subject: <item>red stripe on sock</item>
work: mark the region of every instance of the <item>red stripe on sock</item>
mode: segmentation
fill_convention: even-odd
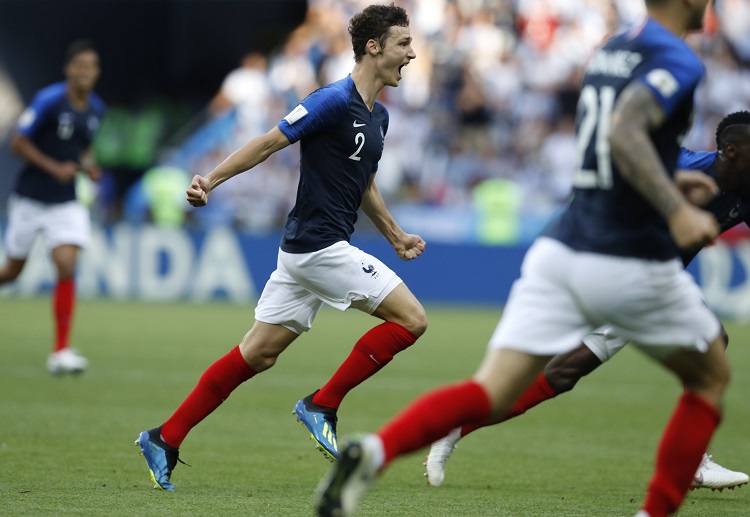
[[[238,345],[227,354],[215,362],[205,371],[192,391],[175,412],[162,426],[161,434],[164,441],[172,447],[178,448],[191,429],[211,413],[228,398],[232,391],[241,384],[256,374],[243,358]]]
[[[396,323],[390,322],[385,322],[373,328],[360,338],[347,358],[330,379],[313,397],[313,403],[324,407],[338,408],[343,399],[349,391],[366,380],[390,362],[396,354],[412,345],[418,338],[404,327]]]
[[[474,381],[468,381],[455,385],[441,388],[430,392],[418,399],[387,424],[377,433],[382,440],[385,452],[385,461],[384,466],[397,457],[420,449],[445,436],[453,429],[464,423],[487,418],[491,410],[490,399],[482,386]]]
[[[75,284],[73,279],[64,279],[57,282],[54,289],[53,296],[53,312],[55,323],[55,340],[54,351],[57,352],[69,346],[69,336],[72,324],[72,319],[75,307]]]
[[[647,497],[642,509],[649,513],[650,517],[667,517],[677,511],[691,485],[695,473],[713,434],[721,419],[720,413],[715,407],[699,396],[690,392],[685,392],[680,399],[676,408],[664,431],[657,453],[655,472],[649,485]]]

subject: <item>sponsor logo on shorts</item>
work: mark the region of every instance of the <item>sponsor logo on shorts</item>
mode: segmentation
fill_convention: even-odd
[[[373,278],[378,278],[379,274],[375,269],[373,265],[369,264],[366,268],[363,263],[362,265],[362,269],[366,274],[370,274]]]

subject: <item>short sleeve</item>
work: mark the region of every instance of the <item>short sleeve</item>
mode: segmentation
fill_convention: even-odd
[[[705,73],[704,66],[697,57],[689,50],[672,47],[664,49],[651,59],[651,65],[639,79],[651,90],[664,109],[666,113],[671,114],[687,95],[692,96],[696,88],[703,78]]]
[[[292,143],[325,130],[337,122],[349,110],[350,97],[345,90],[334,88],[329,85],[317,90],[304,99],[286,116],[281,120],[277,126],[288,139]]]

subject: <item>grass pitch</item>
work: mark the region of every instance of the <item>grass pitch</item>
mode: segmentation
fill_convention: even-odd
[[[302,516],[313,514],[312,493],[329,466],[290,413],[296,401],[324,383],[348,353],[356,339],[377,321],[357,312],[322,311],[312,331],[293,344],[274,368],[239,388],[223,406],[191,432],[180,452],[191,467],[178,464],[174,474],[175,494],[152,490],[145,465],[133,443],[139,431],[162,423],[190,391],[206,366],[237,343],[252,322],[252,307],[142,304],[125,302],[80,301],[72,340],[92,362],[88,371],[78,378],[49,376],[44,368],[52,332],[48,299],[17,300],[0,298],[0,515],[207,515]],[[637,351],[627,349],[586,379],[573,391],[500,426],[481,430],[462,441],[449,463],[443,487],[429,488],[422,476],[424,451],[398,461],[389,469],[363,504],[358,516],[529,516],[633,516],[642,502],[660,432],[680,392],[677,382]],[[339,413],[339,433],[375,430],[422,391],[469,376],[477,366],[500,312],[491,308],[427,307],[431,327],[421,341],[348,396]],[[734,377],[727,396],[724,421],[710,448],[719,463],[737,470],[750,470],[750,404],[750,327],[727,323]],[[679,515],[683,517],[750,516],[750,487],[725,492],[691,491]]]

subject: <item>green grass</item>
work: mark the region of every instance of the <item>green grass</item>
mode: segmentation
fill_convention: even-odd
[[[89,371],[79,378],[51,378],[43,368],[51,333],[48,299],[21,300],[0,298],[0,515],[216,515],[297,516],[312,515],[312,492],[329,467],[290,413],[294,403],[327,380],[361,334],[376,321],[357,312],[322,311],[312,331],[297,341],[282,357],[275,368],[242,386],[220,409],[192,431],[180,453],[192,467],[179,465],[173,476],[175,494],[152,490],[144,463],[132,443],[139,431],[162,423],[189,392],[206,366],[237,343],[252,322],[252,308],[223,305],[173,305],[80,301],[73,339],[92,362]],[[446,482],[440,489],[429,488],[422,477],[423,452],[400,460],[390,468],[364,503],[358,516],[450,517],[465,516],[634,516],[642,499],[660,432],[680,392],[677,382],[636,351],[628,349],[579,384],[575,391],[500,426],[480,431],[463,440],[448,466]],[[500,312],[496,309],[428,307],[431,328],[418,344],[348,396],[340,410],[339,433],[376,429],[423,390],[470,376],[480,359]],[[727,396],[724,421],[710,448],[716,459],[729,468],[750,470],[748,394],[750,390],[750,327],[728,324],[734,378]],[[679,516],[747,516],[750,511],[750,488],[720,493],[703,490],[690,493]]]

